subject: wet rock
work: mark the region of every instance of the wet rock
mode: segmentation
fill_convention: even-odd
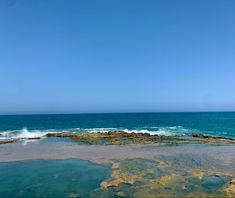
[[[201,134],[191,134],[192,137],[197,138],[208,138],[209,136]]]
[[[200,134],[191,134],[190,136],[194,138],[206,139],[211,140],[228,140],[235,141],[235,138],[231,138],[216,136],[211,136]]]
[[[73,133],[66,133],[68,132],[64,133],[63,132],[61,133],[49,133],[45,136],[50,137],[64,137],[62,138],[67,137],[73,137],[77,135]]]
[[[0,140],[0,144],[4,144],[13,143],[17,141],[15,140],[2,140],[1,142]]]
[[[196,144],[215,143],[235,143],[235,139],[233,138],[226,138],[222,137],[210,136],[199,134],[194,134],[187,136],[166,136],[152,135],[148,133],[133,133],[135,132],[130,133],[119,131],[115,131],[117,132],[90,132],[77,134],[75,133],[49,133],[46,135],[47,137],[70,138],[75,141],[78,142],[86,144],[95,145],[115,145],[138,144],[147,144],[160,143],[166,145],[188,144],[192,143]]]
[[[47,137],[68,137],[75,141],[87,144],[98,145],[96,144],[105,145],[116,145],[135,144],[147,144],[154,143],[166,140],[173,140],[177,138],[173,137],[161,136],[152,135],[148,133],[136,133],[116,132],[106,132],[108,133],[102,132],[93,132],[91,133],[83,133],[79,134],[69,133],[51,133],[47,134]]]
[[[39,137],[34,137],[30,138],[26,138],[29,140],[37,140],[42,138]]]

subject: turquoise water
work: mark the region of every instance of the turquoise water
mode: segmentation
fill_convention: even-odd
[[[81,114],[59,115],[16,115],[0,116],[0,139],[18,137],[18,138],[42,136],[49,132],[68,131],[78,132],[95,131],[118,131],[149,132],[153,134],[168,135],[198,133],[218,136],[235,137],[235,112],[226,112],[228,113],[219,112],[217,113],[132,113],[126,114],[122,113],[118,114]]]
[[[4,198],[13,197],[82,197],[88,197],[90,192],[95,189],[99,187],[100,182],[107,178],[110,173],[110,165],[101,165],[90,163],[91,162],[75,159],[69,159],[65,160],[38,160],[3,163],[0,163],[0,197]]]

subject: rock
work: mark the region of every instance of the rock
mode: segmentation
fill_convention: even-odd
[[[209,136],[201,134],[191,134],[192,137],[197,138],[208,138]]]
[[[39,137],[34,137],[30,138],[26,138],[29,140],[37,140],[42,138]]]
[[[68,132],[64,133],[63,132],[61,133],[49,133],[45,136],[50,137],[73,137],[77,135],[73,133],[66,133]]]
[[[0,144],[4,144],[13,143],[17,141],[15,140],[2,140],[4,141],[0,141]]]
[[[233,180],[229,182],[229,183],[223,190],[223,191],[227,196],[227,197],[231,198],[235,197],[235,179],[233,179]]]
[[[231,138],[216,136],[211,136],[200,134],[191,134],[190,136],[194,138],[198,138],[212,140],[230,140],[235,141],[235,138]]]
[[[92,145],[115,145],[138,144],[150,144],[154,143],[175,144],[204,143],[211,143],[224,142],[231,143],[235,143],[235,139],[233,138],[226,138],[213,136],[209,136],[200,134],[194,134],[187,136],[164,136],[152,135],[148,133],[129,133],[121,131],[117,131],[115,132],[90,132],[77,134],[73,133],[49,133],[48,132],[47,137],[70,138],[74,141]],[[194,138],[198,138],[194,140],[191,139]]]

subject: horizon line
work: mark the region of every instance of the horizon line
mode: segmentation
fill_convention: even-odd
[[[16,116],[33,115],[77,115],[94,114],[143,114],[166,113],[235,113],[235,111],[233,110],[231,111],[158,111],[160,112],[155,111],[151,112],[152,111],[140,112],[85,112],[77,113],[79,112],[69,113],[25,113],[7,114],[0,114],[0,116]]]

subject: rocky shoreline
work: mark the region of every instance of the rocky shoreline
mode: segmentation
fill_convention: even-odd
[[[89,133],[83,133],[79,134],[71,133],[49,133],[46,135],[47,137],[66,138],[71,138],[73,141],[91,145],[117,145],[140,144],[151,144],[155,143],[172,144],[176,144],[205,143],[229,143],[234,144],[235,142],[235,138],[230,138],[215,136],[209,136],[200,134],[180,135],[170,136],[156,135],[152,135],[148,133],[137,133],[131,132],[133,133],[121,132],[91,132]]]
[[[156,135],[152,135],[148,133],[133,133],[135,132],[130,133],[119,131],[115,132],[93,132],[79,133],[81,134],[63,132],[55,133],[50,133],[46,134],[47,139],[53,137],[56,138],[69,138],[74,141],[84,144],[93,145],[117,145],[140,144],[151,144],[155,143],[172,144],[188,144],[193,143],[197,144],[204,143],[226,143],[235,144],[235,138],[230,138],[215,136],[211,136],[200,134],[178,135],[172,136]],[[23,139],[10,139],[8,140],[0,140],[0,144],[4,144],[13,143]],[[25,138],[28,140],[38,140],[42,137],[35,137],[33,138]]]
[[[228,138],[208,136],[197,134],[177,136],[161,136],[142,133],[108,132],[110,133],[84,133],[80,134],[70,133],[50,133],[40,141],[33,141],[29,144],[22,144],[20,140],[8,141],[5,145],[1,145],[1,154],[0,160],[3,162],[13,162],[30,160],[61,159],[75,159],[88,160],[94,163],[101,164],[110,164],[110,175],[99,183],[99,187],[95,190],[91,192],[91,197],[191,197],[235,197],[235,170],[234,139]],[[14,142],[16,144],[7,144]]]

